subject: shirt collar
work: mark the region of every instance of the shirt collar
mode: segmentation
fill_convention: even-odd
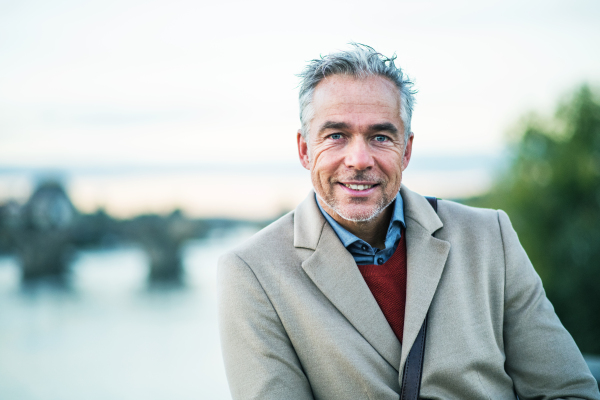
[[[394,245],[397,235],[393,232],[400,232],[402,226],[405,228],[403,200],[399,192],[390,206],[394,208],[390,222],[387,230],[385,244],[386,248]],[[370,245],[344,228],[327,213],[320,205],[315,193],[315,199],[320,210],[339,238],[345,248],[357,242],[368,245],[370,248]]]

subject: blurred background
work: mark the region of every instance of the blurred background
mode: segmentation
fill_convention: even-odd
[[[350,40],[367,44],[387,55],[397,52],[399,65],[414,79],[419,92],[413,120],[414,155],[403,182],[419,193],[507,211],[560,317],[577,342],[598,380],[600,371],[600,51],[599,1],[370,1],[308,1],[290,4],[272,1],[259,1],[21,0],[0,0],[0,399],[230,399],[222,364],[216,321],[215,282],[217,257],[299,203],[311,190],[309,175],[297,162],[295,134],[298,128],[297,75],[308,60],[345,47]]]

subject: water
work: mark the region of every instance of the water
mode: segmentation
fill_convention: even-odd
[[[245,229],[217,235],[188,244],[184,250],[185,288],[148,289],[146,285],[147,263],[145,254],[139,248],[125,248],[108,251],[87,251],[79,254],[73,265],[72,284],[68,290],[45,284],[26,289],[19,288],[17,264],[11,259],[0,259],[0,399],[14,400],[147,399],[230,399],[221,357],[217,326],[216,305],[216,263],[219,255],[252,234],[251,230]]]

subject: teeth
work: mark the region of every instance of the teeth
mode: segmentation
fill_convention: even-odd
[[[354,190],[364,190],[369,189],[374,185],[364,185],[348,184],[344,184],[345,186]]]

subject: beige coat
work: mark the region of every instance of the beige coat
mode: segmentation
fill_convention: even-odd
[[[425,317],[429,313],[421,397],[429,399],[515,399],[517,393],[520,399],[573,398],[600,399],[596,383],[570,335],[562,326],[545,294],[541,283],[504,212],[466,207],[450,201],[440,201],[437,214],[423,197],[402,187],[405,210],[408,271],[407,296],[403,346],[396,338],[349,253],[319,211],[312,192],[296,209],[261,231],[236,249],[221,258],[219,264],[219,317],[223,356],[233,399],[305,399],[342,400],[357,399],[398,400],[404,363]]]

